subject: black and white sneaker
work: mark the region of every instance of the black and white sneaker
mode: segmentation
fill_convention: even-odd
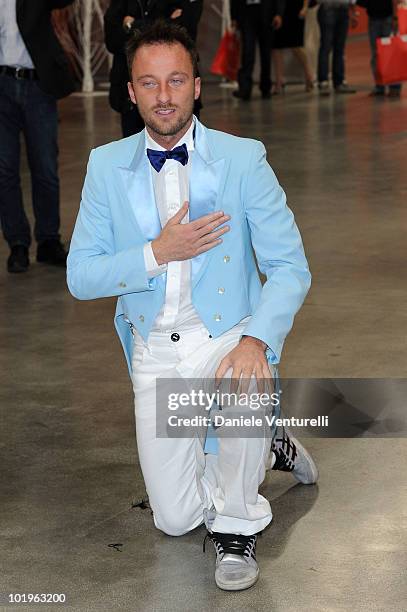
[[[295,478],[300,482],[304,484],[314,484],[318,478],[318,470],[316,465],[310,454],[294,436],[288,434],[287,428],[279,426],[272,444],[272,448],[275,458],[274,463],[270,469],[292,472]]]
[[[247,589],[253,585],[257,580],[259,576],[259,569],[256,560],[256,547],[257,535],[246,536],[233,534],[227,534],[215,532],[209,532],[205,538],[203,549],[205,553],[205,543],[207,538],[211,539],[214,545],[216,553],[216,560],[215,579],[217,586],[221,589],[231,591]]]

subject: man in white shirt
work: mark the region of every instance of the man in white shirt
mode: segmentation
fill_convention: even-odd
[[[57,100],[71,93],[75,88],[63,50],[54,32],[51,21],[51,11],[71,4],[73,0],[0,0],[0,217],[3,234],[10,248],[7,268],[10,273],[27,272],[29,265],[29,249],[31,242],[31,228],[24,209],[20,178],[20,134],[24,135],[31,177],[33,210],[35,219],[34,236],[37,242],[37,261],[62,267],[66,266],[66,253],[60,239],[58,156],[57,130],[58,126]]]
[[[231,378],[232,392],[250,384],[250,388],[271,386],[284,340],[309,287],[310,276],[298,231],[283,192],[265,158],[262,144],[205,128],[191,113],[200,91],[195,46],[183,30],[171,24],[158,23],[132,39],[127,52],[131,74],[129,93],[145,122],[145,132],[94,150],[91,154],[79,212],[68,258],[68,287],[77,299],[119,296],[115,320],[127,359],[134,389],[137,438],[139,458],[156,527],[173,536],[180,536],[205,522],[217,555],[215,583],[224,590],[246,589],[256,582],[259,572],[255,554],[257,534],[272,520],[270,502],[257,492],[268,468],[290,471],[303,484],[315,483],[318,473],[312,458],[296,439],[280,428],[271,446],[270,429],[263,420],[258,436],[224,436],[219,426],[216,454],[208,454],[200,429],[187,437],[161,436],[158,430],[163,403],[155,394],[161,383],[188,391],[191,378],[202,382],[203,386]],[[259,266],[268,279],[262,288],[253,255],[253,244]],[[223,414],[235,414],[238,407],[221,405]],[[192,400],[185,409],[187,415],[193,415]]]

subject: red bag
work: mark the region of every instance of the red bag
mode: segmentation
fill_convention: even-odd
[[[377,62],[377,83],[381,85],[385,85],[407,81],[407,35],[396,35],[385,38],[379,38],[376,40]]]
[[[407,8],[402,7],[398,7],[398,30],[399,34],[407,34]]]
[[[234,32],[226,31],[221,40],[216,54],[210,69],[211,73],[223,76],[233,81],[237,79],[237,74],[240,63],[240,45],[238,37]]]

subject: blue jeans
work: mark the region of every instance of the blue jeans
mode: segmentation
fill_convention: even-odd
[[[328,80],[329,70],[329,55],[331,51],[333,52],[332,67],[332,78],[334,87],[341,85],[345,79],[345,48],[349,23],[349,9],[347,5],[341,6],[331,6],[323,4],[319,6],[318,15],[318,21],[321,35],[318,62],[318,79],[319,83]]]
[[[57,162],[58,153],[57,136],[58,119],[56,99],[41,90],[36,80],[19,79],[6,75],[0,75],[0,217],[2,229],[5,239],[10,246],[21,244],[28,247],[31,242],[31,233],[29,223],[24,210],[20,179],[20,133],[24,134],[31,177],[32,199],[35,221],[34,235],[37,242],[59,238],[59,186]]]
[[[391,36],[392,30],[392,16],[381,19],[377,19],[369,18],[369,36],[371,51],[371,66],[374,78],[376,83],[376,63],[377,59],[376,46],[376,39],[378,38]],[[401,84],[399,83],[390,84],[390,89],[401,90]],[[376,89],[379,91],[385,91],[385,86],[376,84]]]

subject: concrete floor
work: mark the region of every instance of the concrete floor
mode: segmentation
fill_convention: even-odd
[[[153,611],[266,610],[289,612],[401,611],[406,609],[407,523],[406,439],[309,439],[307,444],[315,456],[322,474],[317,488],[297,486],[289,474],[275,473],[267,477],[262,492],[271,500],[275,520],[258,541],[261,580],[251,591],[224,594],[213,583],[214,555],[211,545],[202,553],[203,528],[177,540],[154,530],[149,510],[131,506],[146,497],[136,454],[131,390],[121,350],[112,328],[113,301],[77,302],[67,293],[63,272],[33,264],[27,275],[11,276],[0,266],[0,400],[2,413],[0,447],[2,471],[0,592],[66,593],[67,609],[80,611],[143,610]],[[351,66],[348,78],[361,87],[357,96],[321,99],[316,94],[306,95],[298,85],[270,103],[256,98],[246,106],[231,99],[230,92],[206,86],[203,119],[208,126],[263,140],[301,228],[315,282],[286,346],[281,373],[293,377],[407,377],[406,317],[406,175],[407,97],[395,102],[368,99],[369,79],[365,41],[350,44]],[[72,97],[61,104],[60,149],[63,237],[69,239],[78,206],[81,186],[90,148],[119,137],[118,117],[108,111],[106,98]],[[23,161],[23,186],[29,200],[29,176]],[[51,610],[61,606],[28,606],[24,609]],[[0,244],[0,262],[6,259],[7,248]],[[0,610],[9,610],[3,595]]]

